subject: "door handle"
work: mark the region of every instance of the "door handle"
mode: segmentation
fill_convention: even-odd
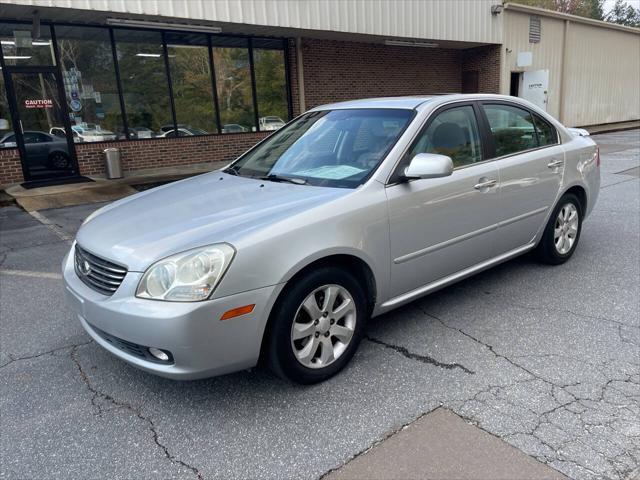
[[[562,160],[554,160],[547,164],[548,168],[556,168],[561,166],[564,165],[564,161]]]
[[[494,179],[480,179],[481,181],[473,187],[477,190],[481,190],[490,188],[496,185],[497,181]]]

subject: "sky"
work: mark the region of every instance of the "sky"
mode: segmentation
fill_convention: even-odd
[[[606,0],[604,3],[604,11],[607,12],[612,8],[615,3],[615,0]],[[627,2],[628,3],[637,8],[640,8],[640,0],[626,0]]]

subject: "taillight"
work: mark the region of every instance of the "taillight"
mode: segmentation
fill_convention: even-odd
[[[596,164],[597,167],[600,167],[600,153],[599,146],[596,146],[596,150],[595,154]]]

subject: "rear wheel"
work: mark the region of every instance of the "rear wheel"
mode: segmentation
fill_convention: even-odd
[[[537,249],[538,258],[545,263],[556,265],[566,262],[573,254],[577,246],[581,232],[582,222],[582,205],[576,196],[570,193],[564,195],[560,200],[549,220]]]
[[[362,289],[355,278],[345,271],[334,267],[323,267],[309,273],[298,279],[285,291],[273,310],[268,341],[268,360],[270,368],[281,377],[298,383],[309,384],[316,383],[327,379],[339,372],[349,361],[355,352],[361,339],[367,314],[366,299]]]
[[[49,159],[50,166],[55,169],[67,169],[70,165],[70,160],[67,154],[57,151],[59,152],[54,152],[50,154]]]

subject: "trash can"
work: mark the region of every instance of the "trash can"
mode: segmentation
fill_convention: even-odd
[[[108,148],[104,150],[106,175],[107,179],[117,179],[123,177],[121,164],[120,151],[118,148]]]

